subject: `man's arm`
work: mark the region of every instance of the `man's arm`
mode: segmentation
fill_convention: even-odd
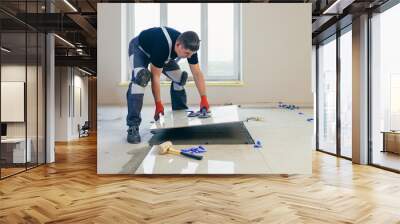
[[[162,68],[159,68],[151,64],[151,68],[152,78],[151,77],[152,85],[152,91],[155,103],[156,108],[155,109],[154,120],[157,121],[160,117],[161,114],[164,115],[164,109],[163,105],[161,101],[160,92],[160,77],[162,70]]]
[[[209,106],[210,108],[206,94],[206,88],[204,75],[201,71],[199,64],[198,63],[196,64],[189,64],[190,68],[192,72],[195,83],[199,93],[201,99],[200,104],[200,110],[201,112],[204,108],[207,111],[209,111]]]
[[[200,95],[201,96],[206,96],[206,92],[205,81],[204,75],[201,70],[199,64],[189,64],[191,72],[192,72],[195,83],[197,88]]]
[[[160,75],[161,77],[162,68],[159,68],[151,64],[150,69],[152,74],[151,81],[152,91],[155,102],[157,102],[161,101],[160,90]]]

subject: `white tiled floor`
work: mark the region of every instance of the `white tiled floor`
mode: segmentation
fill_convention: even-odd
[[[308,122],[306,118],[312,118],[313,114],[313,109],[288,110],[286,109],[248,109],[242,108],[243,116],[260,116],[264,118],[263,122],[252,121],[244,123],[255,141],[260,139],[264,147],[261,151],[270,169],[270,173],[283,173],[288,174],[311,173],[311,158],[312,158],[314,122]],[[301,112],[304,114],[299,114]]]
[[[269,171],[262,154],[259,150],[254,149],[252,145],[207,145],[206,147],[208,151],[204,154],[204,158],[200,161],[180,156],[168,154],[166,155],[159,155],[157,146],[154,146],[146,157],[143,162],[135,173],[138,174],[263,174]],[[188,148],[192,146],[178,145],[173,148],[180,149]]]
[[[142,124],[140,128],[140,132],[142,140],[142,144],[134,145],[130,144],[126,141],[127,129],[125,118],[128,110],[124,107],[108,106],[98,106],[98,120],[97,143],[97,172],[100,174],[133,174],[148,152],[150,148],[147,142],[151,137],[150,128],[151,124],[150,122],[153,116],[154,111],[154,107],[144,107],[142,111]]]
[[[124,122],[126,112],[125,108],[109,107],[99,107],[98,153],[98,174],[122,173],[151,174],[270,174],[282,173],[286,174],[311,173],[311,158],[313,127],[314,122],[307,122],[306,119],[312,117],[312,109],[289,110],[274,108],[239,108],[238,113],[239,120],[245,120],[249,117],[262,117],[263,121],[250,121],[245,124],[253,138],[262,142],[263,147],[255,150],[252,145],[206,145],[208,151],[205,155],[203,160],[199,161],[174,155],[159,155],[155,147],[150,150],[146,142],[135,146],[125,142],[126,128]],[[153,107],[145,107],[143,111],[143,123],[141,129],[143,143],[151,138],[150,123],[153,112]],[[185,148],[190,146],[176,146],[176,148]],[[299,110],[305,114],[300,115]]]

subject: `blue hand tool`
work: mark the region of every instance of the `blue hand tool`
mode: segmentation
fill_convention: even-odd
[[[254,143],[254,148],[262,148],[262,145],[260,140],[257,140],[255,144]]]
[[[196,154],[199,154],[207,152],[207,149],[206,148],[202,146],[197,146],[199,147],[193,147],[185,149],[182,149],[181,152]]]

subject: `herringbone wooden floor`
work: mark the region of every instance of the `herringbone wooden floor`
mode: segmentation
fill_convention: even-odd
[[[313,158],[313,174],[309,176],[300,175],[286,176],[251,175],[235,176],[97,176],[96,171],[96,139],[92,137],[67,144],[57,144],[56,163],[40,167],[7,179],[0,182],[0,223],[180,223],[358,223],[400,223],[400,175],[367,166],[352,165],[350,161],[340,159],[315,151]]]

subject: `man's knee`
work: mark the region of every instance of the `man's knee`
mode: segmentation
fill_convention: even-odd
[[[181,74],[181,79],[179,85],[184,86],[185,86],[188,78],[188,73],[185,71],[184,70]]]
[[[171,80],[175,85],[178,85],[183,87],[186,83],[188,78],[188,73],[185,71],[182,72],[179,68],[179,70],[170,71],[166,71],[165,73]]]
[[[181,73],[179,69],[180,74],[178,77],[178,75],[173,79],[172,80],[171,85],[173,86],[173,90],[178,91],[179,91],[183,90],[187,80],[188,76],[187,72],[184,71],[182,72]]]
[[[151,73],[147,68],[141,67],[139,68],[134,68],[133,73],[133,83],[142,87],[146,87],[148,84],[151,78]]]
[[[188,78],[188,74],[186,71],[182,71],[176,61],[172,60],[166,64],[163,69],[163,72],[171,79],[173,84],[174,90],[182,90],[183,88],[186,84]]]

